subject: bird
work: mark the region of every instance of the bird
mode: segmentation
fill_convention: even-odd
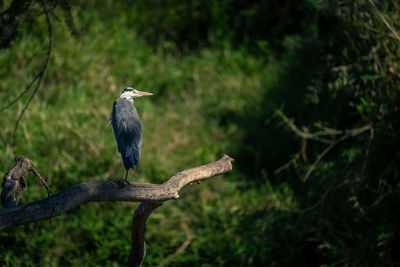
[[[113,109],[110,118],[110,124],[112,125],[119,152],[121,155],[124,167],[126,170],[125,181],[128,181],[128,173],[130,168],[134,169],[134,165],[138,169],[140,161],[142,142],[142,132],[140,119],[136,109],[134,106],[134,98],[153,95],[152,93],[140,91],[130,87],[126,87],[115,101],[113,105]]]

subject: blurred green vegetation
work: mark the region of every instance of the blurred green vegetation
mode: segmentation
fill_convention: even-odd
[[[232,174],[185,188],[179,200],[167,202],[153,213],[148,221],[146,265],[194,266],[284,266],[353,265],[394,266],[399,264],[400,235],[398,206],[399,202],[400,131],[399,114],[400,5],[395,1],[345,0],[259,1],[221,0],[215,1],[140,0],[136,1],[71,2],[73,24],[64,8],[57,9],[52,19],[54,44],[49,66],[40,89],[21,121],[17,132],[16,153],[28,155],[55,192],[84,181],[124,178],[124,171],[112,131],[107,122],[114,101],[126,85],[152,92],[156,95],[134,102],[142,119],[144,137],[140,171],[130,176],[133,181],[160,183],[180,170],[217,160],[224,152],[236,158]],[[9,266],[29,265],[42,266],[118,266],[126,264],[130,247],[130,223],[136,203],[91,203],[80,206],[49,222],[40,222],[14,228],[0,234],[0,265]],[[0,106],[7,104],[33,79],[43,62],[47,47],[47,28],[44,17],[31,15],[19,17],[18,34],[9,47],[0,51]],[[336,145],[323,157],[306,181],[302,178],[328,145],[311,140],[307,141],[306,156],[296,158],[296,163],[281,171],[275,172],[300,151],[302,141],[278,115],[281,111],[301,130],[313,132],[329,128],[344,130],[371,125],[372,130],[346,139]],[[17,115],[29,98],[29,94],[1,114],[0,144],[2,173],[13,167],[12,136]],[[29,176],[27,189],[22,198],[24,204],[47,196],[34,176]],[[178,255],[164,261],[188,239],[191,244]],[[8,5],[1,0],[0,7],[4,10]]]

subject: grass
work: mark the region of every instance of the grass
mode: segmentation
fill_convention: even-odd
[[[224,152],[235,157],[244,133],[233,117],[224,122],[229,114],[242,114],[250,110],[261,108],[263,98],[269,88],[276,86],[280,65],[274,62],[267,64],[244,51],[227,48],[209,48],[182,54],[167,42],[153,49],[137,36],[134,29],[126,25],[126,17],[122,16],[107,20],[96,20],[88,14],[77,16],[77,25],[83,25],[85,32],[72,38],[63,23],[53,21],[54,45],[50,63],[40,90],[22,119],[17,134],[16,153],[27,154],[55,192],[77,183],[96,180],[123,179],[124,171],[108,119],[114,101],[125,86],[134,86],[140,90],[154,92],[154,96],[137,100],[135,104],[142,120],[144,137],[140,170],[131,175],[131,180],[160,183],[180,170],[217,160]],[[290,190],[284,186],[275,188],[269,184],[267,177],[261,177],[262,183],[256,186],[247,181],[248,177],[235,168],[231,174],[183,190],[180,200],[167,202],[152,215],[148,222],[148,251],[145,264],[151,266],[159,264],[208,266],[229,265],[255,265],[263,263],[271,252],[267,246],[267,235],[275,228],[267,215],[272,213],[279,217],[296,205]],[[49,222],[41,222],[14,228],[0,235],[0,263],[5,266],[33,265],[46,266],[120,266],[126,263],[130,247],[130,221],[137,203],[91,203],[80,206]],[[39,19],[34,26],[26,26],[26,34],[14,42],[12,48],[1,52],[0,59],[0,99],[2,106],[15,97],[34,76],[42,64],[47,44],[45,23]],[[16,116],[22,109],[29,94],[1,115],[0,161],[3,173],[13,166],[12,136]],[[27,189],[22,198],[23,204],[45,197],[45,191],[33,176],[29,176]],[[191,244],[178,255],[162,262],[189,239]]]

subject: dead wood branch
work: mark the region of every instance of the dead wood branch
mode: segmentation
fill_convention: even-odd
[[[16,153],[16,149],[17,131],[21,120],[23,116],[40,87],[41,82],[47,69],[48,63],[49,63],[52,50],[53,37],[51,21],[49,17],[49,11],[46,6],[45,2],[42,2],[44,10],[44,13],[48,28],[48,48],[46,58],[41,70],[37,75],[27,87],[22,94],[21,94],[8,105],[3,108],[2,111],[10,106],[21,98],[25,93],[29,91],[32,85],[36,82],[35,88],[34,88],[32,93],[28,100],[24,105],[23,109],[19,114],[17,119],[15,123],[13,134],[13,147],[14,153]]]
[[[49,197],[29,204],[6,208],[0,210],[0,231],[3,231],[13,226],[22,225],[41,220],[46,220],[60,215],[78,205],[82,203],[91,202],[111,201],[152,202],[162,202],[171,199],[175,199],[179,198],[179,191],[186,185],[229,172],[232,170],[232,158],[225,154],[220,160],[198,167],[182,171],[178,173],[162,184],[132,183],[127,183],[123,181],[114,181],[88,182],[75,185]],[[18,170],[8,172],[5,176],[18,171],[17,177],[24,176],[18,172],[26,174],[30,169],[32,162],[26,157],[21,166]],[[15,197],[16,193],[16,189],[7,187],[3,189],[2,194]]]
[[[130,254],[127,266],[130,267],[134,267],[141,266],[143,262],[144,258],[146,254],[146,243],[145,239],[146,227],[146,223],[147,219],[154,210],[158,207],[162,205],[162,202],[142,202],[139,206],[135,211],[132,222],[132,245]]]
[[[338,130],[326,127],[323,128],[323,130],[314,132],[309,132],[308,128],[304,127],[301,131],[281,110],[276,110],[275,113],[278,116],[285,122],[287,127],[294,133],[301,138],[301,147],[299,152],[295,153],[289,161],[277,169],[276,169],[274,173],[277,174],[290,167],[291,166],[297,166],[297,161],[301,159],[305,162],[307,161],[306,149],[308,140],[313,140],[322,143],[329,144],[318,156],[302,178],[303,182],[307,180],[315,169],[319,163],[323,158],[329,152],[336,146],[351,137],[357,136],[367,131],[373,132],[373,128],[371,124],[366,125],[361,127],[343,130]],[[320,136],[326,136],[330,138],[323,138]]]
[[[302,180],[305,181],[309,178],[311,174],[314,170],[323,157],[333,148],[340,143],[344,141],[350,137],[353,137],[358,135],[364,132],[372,129],[372,125],[369,124],[359,128],[356,128],[344,131],[347,134],[342,135],[341,137],[337,139],[333,142],[321,152],[321,153],[316,159],[305,175]]]
[[[232,171],[232,161],[234,160],[225,154],[220,160],[198,167],[181,171],[162,184],[132,183],[127,183],[123,181],[109,181],[87,182],[75,185],[49,197],[29,204],[6,208],[0,210],[0,231],[3,231],[13,226],[22,225],[41,220],[46,220],[58,216],[80,204],[88,202],[117,201],[144,202],[164,201],[179,198],[179,191],[185,186],[191,183],[203,180]]]
[[[288,117],[279,110],[278,110],[274,113],[278,116],[286,123],[287,127],[295,133],[295,134],[304,139],[312,139],[323,143],[327,143],[328,144],[332,142],[331,140],[325,138],[321,138],[320,136],[337,134],[338,133],[331,130],[333,129],[328,129],[324,131],[320,131],[313,133],[309,133],[307,128],[303,128],[306,129],[303,131],[298,128]]]
[[[191,243],[192,239],[192,235],[188,227],[184,221],[183,216],[179,216],[181,217],[181,225],[186,235],[186,239],[184,242],[176,251],[165,258],[158,264],[158,267],[162,267],[168,264],[171,260],[172,259],[183,252]]]
[[[114,181],[88,182],[75,185],[58,193],[41,200],[24,205],[17,206],[18,200],[25,186],[25,177],[30,170],[34,172],[41,180],[44,185],[48,188],[46,184],[39,174],[33,167],[33,162],[26,157],[20,155],[16,159],[16,165],[4,176],[2,196],[2,203],[6,208],[0,210],[0,232],[14,226],[26,224],[36,221],[50,219],[60,215],[78,205],[86,202],[119,201],[142,202],[136,210],[133,217],[132,226],[132,246],[127,266],[141,266],[143,262],[146,252],[146,243],[145,239],[146,225],[146,221],[150,214],[165,201],[179,198],[179,191],[186,185],[226,173],[231,171],[233,159],[224,154],[220,160],[198,167],[181,171],[162,184],[132,183],[124,181]],[[3,195],[6,196],[3,201]]]
[[[25,156],[17,156],[15,159],[15,164],[13,168],[9,172],[5,173],[3,177],[1,199],[3,207],[8,208],[17,206],[18,203],[23,191],[26,186],[26,177],[31,170],[40,180],[45,187],[50,196],[51,191],[45,181],[34,167],[32,161]]]

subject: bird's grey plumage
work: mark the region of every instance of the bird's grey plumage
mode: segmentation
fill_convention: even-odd
[[[127,171],[135,166],[136,166],[136,170],[139,166],[142,142],[142,133],[140,120],[137,112],[132,100],[130,100],[123,98],[118,98],[114,103],[112,112],[111,117],[111,122],[118,147],[118,150],[121,155],[123,162],[124,166]]]
[[[140,158],[142,143],[142,132],[140,120],[137,111],[133,104],[134,103],[133,99],[140,97],[153,95],[152,93],[139,91],[131,87],[126,87],[121,93],[118,99],[114,102],[113,109],[110,119],[111,124],[113,128],[116,141],[126,172],[125,179],[127,181],[129,169],[136,167],[137,170],[140,162]]]

